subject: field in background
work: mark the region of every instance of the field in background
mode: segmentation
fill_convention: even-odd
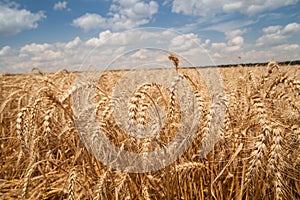
[[[266,66],[218,68],[223,79],[228,102],[224,128],[219,139],[214,148],[205,158],[200,159],[198,155],[210,122],[210,114],[209,110],[210,98],[204,83],[191,69],[179,69],[179,73],[189,76],[194,86],[193,90],[199,96],[202,112],[200,125],[197,136],[192,145],[176,162],[159,171],[144,174],[124,173],[110,170],[89,153],[81,142],[73,120],[71,105],[72,93],[85,88],[73,88],[74,80],[78,74],[62,70],[52,74],[0,75],[0,199],[143,199],[273,199],[300,199],[300,65],[286,66],[270,63]],[[99,93],[96,99],[99,122],[108,137],[117,145],[134,152],[145,152],[168,144],[176,127],[169,126],[163,130],[159,141],[147,140],[140,141],[128,140],[128,135],[120,130],[109,113],[111,91],[124,71],[107,71],[102,77],[99,87]],[[152,97],[152,101],[171,110],[178,110],[178,105],[172,99],[172,94],[163,89],[159,89],[162,95],[158,95],[157,88],[150,87],[142,92]],[[177,111],[174,115],[166,116],[166,121],[181,122]],[[143,118],[147,123],[147,112]],[[130,116],[137,116],[136,112]]]

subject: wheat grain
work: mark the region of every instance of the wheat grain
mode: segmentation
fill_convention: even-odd
[[[287,68],[271,62],[268,67],[252,67],[224,68],[220,69],[226,92],[229,97],[229,105],[225,120],[225,127],[213,148],[205,158],[199,158],[199,144],[209,146],[211,124],[217,114],[209,110],[214,106],[226,106],[217,97],[211,97],[204,83],[198,80],[199,75],[187,69],[177,69],[178,80],[174,80],[169,89],[154,83],[142,85],[131,95],[137,97],[133,116],[135,127],[139,124],[143,126],[149,121],[157,123],[158,129],[152,132],[159,133],[153,138],[137,140],[119,127],[112,114],[119,100],[112,93],[116,84],[125,71],[120,71],[105,73],[105,77],[98,82],[91,78],[89,82],[73,86],[76,74],[61,71],[54,74],[45,73],[41,76],[37,74],[10,76],[0,76],[0,136],[0,158],[1,162],[0,173],[0,194],[3,199],[69,199],[145,199],[214,199],[247,199],[300,199],[299,168],[300,164],[299,103],[299,66]],[[84,148],[72,117],[72,104],[78,102],[70,96],[84,94],[88,90],[95,91],[88,98],[94,98],[95,106],[99,122],[112,142],[124,150],[137,153],[150,152],[168,145],[173,136],[169,128],[170,123],[180,126],[179,99],[179,81],[188,82],[194,93],[196,111],[202,115],[198,133],[189,149],[172,164],[164,169],[146,174],[130,174],[111,171]],[[163,112],[160,107],[166,108],[167,116],[161,116]],[[239,79],[232,78],[234,72]],[[129,114],[124,117],[129,119]]]

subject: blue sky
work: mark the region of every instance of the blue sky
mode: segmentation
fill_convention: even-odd
[[[33,67],[37,67],[44,71],[55,71],[62,68],[76,71],[83,64],[93,48],[97,48],[97,57],[102,57],[96,60],[89,58],[87,64],[90,63],[99,65],[107,62],[117,56],[126,53],[133,47],[142,50],[132,55],[137,60],[143,60],[147,52],[143,51],[143,46],[153,45],[179,54],[194,61],[198,65],[210,64],[198,60],[206,56],[199,56],[205,50],[215,64],[221,64],[247,62],[263,62],[273,60],[293,60],[300,59],[300,0],[270,0],[260,1],[226,0],[221,1],[215,0],[208,1],[204,0],[163,0],[159,1],[125,0],[71,0],[67,1],[47,0],[0,0],[0,72],[20,73],[29,72]],[[149,31],[148,27],[166,28],[158,31]],[[125,41],[126,45],[115,46],[116,41]],[[198,45],[191,45],[191,40],[196,41]],[[163,34],[166,29],[173,33]],[[159,62],[161,58],[150,58]],[[161,40],[164,46],[158,46]],[[144,41],[140,38],[149,38]]]

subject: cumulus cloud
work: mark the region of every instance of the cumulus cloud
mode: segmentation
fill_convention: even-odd
[[[139,0],[114,0],[110,8],[110,10],[106,18],[100,15],[95,13],[88,13],[78,18],[73,20],[73,25],[81,28],[86,31],[93,29],[100,29],[98,28],[116,30],[127,29],[137,27],[141,25],[149,23],[155,13],[157,13],[159,7],[158,3],[154,1],[146,2]]]
[[[223,56],[220,55],[226,55],[235,54],[238,52],[243,50],[244,42],[243,34],[246,33],[246,30],[237,29],[235,30],[225,32],[225,36],[228,42],[212,43],[212,49],[211,47],[212,52],[217,55],[218,58]]]
[[[15,6],[12,6],[12,4],[0,4],[0,36],[5,36],[14,35],[24,30],[29,29],[33,29],[38,27],[38,22],[45,18],[46,18],[46,16],[43,12],[33,13],[31,11],[24,9],[19,9]]]
[[[200,39],[197,35],[193,33],[188,33],[190,34],[179,35],[175,37],[171,40],[170,48],[172,49],[173,48],[177,50],[184,51],[188,50],[194,46],[195,46],[195,42],[196,43],[200,45],[201,40]]]
[[[244,38],[242,36],[246,31],[247,30],[242,30],[238,29],[236,30],[225,32],[225,35],[228,41],[228,45],[230,46],[232,51],[236,51],[241,50],[244,43]]]
[[[243,49],[242,51],[229,51],[236,46],[231,47],[224,43],[213,43],[210,50],[210,54],[216,64],[223,64],[255,63],[261,62],[278,61],[285,61],[298,60],[300,53],[300,46],[296,44],[286,44],[269,47],[259,49],[255,47],[255,45],[247,47],[247,50]]]
[[[184,34],[178,34],[176,31],[151,28],[147,28],[143,29],[135,29],[123,32],[117,32],[105,31],[100,33],[98,37],[91,38],[85,42],[86,46],[96,50],[93,52],[100,52],[101,55],[89,58],[90,62],[87,63],[101,63],[105,65],[113,61],[113,68],[123,67],[124,68],[135,66],[142,66],[148,63],[158,63],[153,65],[157,67],[167,66],[172,67],[172,63],[168,59],[169,53],[173,53],[182,57],[182,66],[201,65],[213,65],[204,46],[211,42],[208,40],[202,43],[198,35],[192,33]]]
[[[0,51],[0,56],[4,56],[9,53],[9,52],[11,49],[11,47],[9,46],[4,46]]]
[[[80,38],[78,37],[75,38],[75,39],[71,41],[66,43],[65,46],[66,49],[72,49],[78,47],[82,42]]]
[[[63,2],[60,1],[56,3],[55,3],[53,7],[53,9],[57,11],[60,10],[64,10],[65,9],[69,10],[71,9],[67,8],[67,1],[61,1]]]
[[[262,29],[263,33],[266,34],[270,34],[275,33],[279,31],[281,31],[279,30],[283,27],[281,26],[278,25],[274,26],[270,26]]]
[[[52,45],[47,43],[42,44],[38,44],[34,43],[32,44],[26,45],[21,48],[19,56],[24,59],[29,59],[33,62],[37,62],[44,63],[48,61],[55,61],[56,59],[60,59],[62,55],[62,52],[60,51]]]
[[[297,59],[299,59],[300,51],[300,46],[296,44],[281,44],[283,45],[279,45],[261,49],[254,48],[251,50],[244,52],[241,53],[241,57],[243,58],[244,62],[258,62],[279,61],[291,61]]]
[[[227,39],[231,39],[235,37],[243,35],[245,32],[246,34],[246,30],[244,29],[245,30],[238,29],[234,30],[225,32],[225,35]]]
[[[48,50],[51,48],[51,45],[47,43],[41,44],[31,43],[33,44],[30,44],[23,46],[20,50],[21,53],[24,54],[32,54]]]
[[[180,66],[204,66],[216,64],[222,64],[248,62],[264,62],[272,60],[282,61],[285,60],[299,59],[300,52],[300,48],[298,44],[287,44],[287,43],[271,46],[262,46],[257,48],[256,44],[246,44],[243,37],[247,30],[239,29],[225,32],[226,41],[222,42],[214,42],[213,39],[205,38],[201,38],[196,34],[192,33],[182,34],[181,35],[171,30],[162,30],[147,28],[120,32],[116,31],[107,30],[100,32],[98,36],[84,40],[77,36],[69,42],[45,43],[38,44],[34,43],[25,45],[18,49],[14,49],[6,45],[0,49],[0,72],[10,72],[14,73],[29,72],[33,67],[37,67],[46,72],[52,71],[56,71],[63,68],[70,70],[86,70],[90,66],[99,69],[120,69],[138,67],[148,63],[152,67],[172,67],[172,63],[167,59],[170,52],[177,54],[180,58]],[[263,30],[265,34],[271,34],[277,31],[287,34],[295,34],[298,29],[297,24],[291,23],[284,27],[267,27]]]
[[[82,16],[74,20],[72,24],[77,27],[82,28],[85,32],[89,31],[93,29],[105,28],[107,26],[107,22],[105,18],[104,18],[100,15],[92,13],[87,13]]]
[[[300,46],[297,44],[289,44],[289,39],[296,36],[300,31],[299,23],[290,23],[285,26],[281,26],[277,25],[273,26],[269,26],[262,29],[262,36],[257,39],[255,44],[247,43],[246,44],[243,35],[249,30],[245,29],[239,29],[225,32],[226,42],[212,42],[209,48],[210,53],[216,64],[238,63],[261,62],[267,62],[272,60],[281,61],[286,61],[290,60],[299,59],[300,51]]]
[[[9,53],[8,55],[4,56],[0,56],[0,72],[23,73],[29,73],[34,66],[46,72],[55,71],[60,69],[65,68],[69,70],[77,70],[90,50],[90,48],[85,48],[82,41],[79,37],[75,37],[74,39],[68,42],[47,43],[43,43],[39,44],[35,43],[28,44],[18,49],[13,49],[13,53]]]
[[[258,38],[256,42],[257,46],[269,45],[269,46],[282,44],[286,42],[287,39],[295,35],[300,33],[300,24],[298,23],[289,23],[291,24],[287,24],[285,27],[279,26],[270,26],[262,29],[263,34],[262,36]]]
[[[291,23],[287,25],[286,25],[283,30],[283,34],[288,35],[286,34],[291,34],[298,33],[300,30],[300,23]]]
[[[40,44],[34,43],[25,45],[19,49],[14,49],[15,54],[8,57],[0,56],[0,70],[3,72],[29,72],[32,67],[37,67],[44,71],[55,71],[62,68],[66,68],[70,70],[85,70],[81,67],[93,66],[103,68],[110,66],[110,69],[119,68],[125,68],[137,66],[142,66],[146,63],[154,63],[152,67],[160,67],[165,66],[172,67],[172,63],[168,58],[169,52],[174,52],[185,58],[188,62],[198,65],[202,64],[205,65],[209,62],[207,54],[204,54],[201,45],[209,44],[209,40],[203,43],[196,43],[193,41],[201,41],[197,35],[193,34],[188,34],[180,35],[174,31],[168,30],[149,29],[138,29],[121,32],[113,32],[109,30],[100,32],[98,36],[85,40],[81,40],[78,36],[69,42],[49,43],[44,43]],[[181,64],[187,66],[182,60]],[[198,55],[195,57],[192,55]]]
[[[227,31],[223,34],[225,34],[226,42],[212,42],[210,47],[209,49],[210,53],[216,64],[241,63],[240,62],[242,61],[240,59],[242,54],[245,50],[245,44],[243,35],[248,31],[245,29],[236,29],[231,31]]]
[[[296,4],[300,0],[276,0],[254,1],[232,0],[225,0],[221,1],[217,0],[209,0],[211,1],[203,0],[192,0],[188,1],[184,0],[173,0],[172,11],[176,13],[181,13],[187,15],[202,16],[206,17],[209,16],[213,16],[222,13],[228,13],[237,12],[248,15],[254,15],[268,10],[272,10],[284,6]]]

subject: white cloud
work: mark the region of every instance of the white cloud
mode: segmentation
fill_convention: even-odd
[[[298,51],[300,50],[300,46],[297,44],[284,44],[276,46],[273,48],[277,51],[291,51],[298,50]]]
[[[253,3],[249,1],[246,2],[250,2],[249,3],[246,8],[246,10],[247,14],[251,15],[262,12],[268,10],[270,10],[285,6],[290,5],[296,4],[299,1],[297,0],[266,0],[264,1],[256,1],[256,3]]]
[[[219,42],[221,43],[212,43],[212,49],[216,49],[214,50],[220,49],[218,50],[225,49],[227,45],[227,44],[223,42]]]
[[[300,51],[300,46],[297,44],[289,44],[288,39],[294,36],[296,37],[300,31],[298,23],[291,23],[285,26],[271,26],[263,28],[262,31],[263,35],[257,39],[257,42],[253,44],[249,43],[245,43],[243,35],[247,32],[247,29],[239,29],[225,32],[226,42],[212,42],[209,49],[214,61],[218,64],[249,62],[267,62],[272,60],[281,61],[285,61],[299,59]]]
[[[242,36],[245,32],[246,34],[246,30],[242,30],[238,29],[236,30],[225,32],[225,35],[228,40],[228,44],[231,48],[229,49],[232,51],[236,51],[241,50],[244,43],[244,38]]]
[[[75,38],[75,39],[71,41],[66,43],[65,47],[66,49],[70,49],[78,47],[81,43],[82,42],[80,38],[78,37]]]
[[[48,61],[54,61],[57,59],[61,58],[62,54],[62,52],[53,45],[47,43],[41,44],[31,43],[33,44],[26,45],[21,48],[20,51],[19,57],[25,59],[29,59],[34,63],[36,63],[41,62],[39,63],[44,63]]]
[[[102,32],[96,37],[83,40],[77,37],[70,41],[66,42],[37,44],[35,43],[25,45],[19,49],[15,49],[7,46],[0,48],[0,72],[10,72],[15,73],[30,72],[33,67],[37,67],[44,71],[56,71],[62,68],[70,70],[84,70],[91,66],[100,69],[117,69],[130,68],[142,66],[149,63],[152,67],[172,67],[172,63],[168,58],[169,51],[177,54],[180,58],[180,66],[190,66],[190,63],[196,66],[218,64],[238,63],[245,62],[264,62],[272,60],[276,60],[280,61],[287,60],[299,59],[300,51],[300,46],[297,44],[289,44],[285,43],[272,46],[262,46],[257,48],[256,44],[246,44],[243,36],[247,30],[239,29],[225,32],[226,41],[222,42],[214,42],[212,38],[201,38],[197,35],[193,33],[189,33],[181,35],[171,30],[148,28],[143,29],[134,29],[122,32],[119,32],[107,30]],[[296,24],[292,23],[284,27],[268,27],[264,29],[264,34],[271,34],[278,31],[287,34],[296,33],[298,29]]]
[[[81,28],[87,31],[94,29],[100,29],[98,28],[115,30],[128,29],[140,26],[141,25],[149,23],[155,13],[157,13],[159,6],[157,2],[153,1],[148,2],[144,2],[140,0],[114,0],[107,17],[104,17],[98,14],[93,13],[93,14],[88,13],[78,18],[73,20],[73,25]]]
[[[127,45],[125,44],[126,40],[129,44],[131,42],[128,36],[125,38],[123,33],[123,37],[121,33],[113,33],[109,30],[105,30],[105,31],[99,33],[98,37],[94,37],[86,41],[86,45],[90,47],[96,47],[102,45],[102,46],[107,45],[115,46],[118,45]]]
[[[93,29],[105,28],[107,25],[106,19],[101,16],[97,14],[86,13],[86,14],[72,21],[74,22],[72,23],[74,26],[82,28],[85,32],[89,31]]]
[[[9,53],[9,52],[11,49],[11,47],[9,46],[4,46],[0,51],[0,56],[4,56]]]
[[[44,51],[49,50],[51,49],[51,45],[47,43],[41,44],[31,43],[33,44],[29,44],[24,46],[20,49],[20,53],[25,54],[34,54],[39,52],[43,52]]]
[[[229,43],[230,45],[235,46],[240,46],[244,44],[244,38],[241,36],[237,36],[233,38],[229,41]]]
[[[219,19],[220,20],[215,22],[210,19],[212,18],[207,19],[212,25],[201,29],[204,30],[212,30],[225,33],[226,32],[231,31],[237,29],[239,29],[250,26],[256,23],[257,23],[257,21],[252,19],[246,19],[240,18],[234,19],[224,20],[224,17],[215,17]]]
[[[172,4],[172,0],[164,0],[162,4],[164,6],[166,6],[170,4],[171,2]]]
[[[240,57],[245,50],[245,46],[243,34],[244,34],[248,31],[245,29],[235,29],[237,30],[228,31],[224,33],[226,38],[226,42],[212,42],[211,44],[210,53],[216,64],[241,63]]]
[[[246,30],[237,29],[235,30],[225,32],[226,40],[227,38],[227,43],[222,42],[218,43],[212,43],[212,47],[211,50],[218,55],[219,58],[221,54],[222,55],[235,54],[239,51],[242,51],[244,46],[244,39],[242,35],[247,32],[246,31]]]
[[[47,61],[50,61],[51,62],[61,58],[62,56],[62,52],[59,52],[51,50],[46,50],[48,51],[40,52],[39,52],[38,56],[35,56],[31,57],[31,61],[35,62],[39,62],[43,63]]]
[[[261,46],[265,45],[268,46],[277,45],[285,43],[287,39],[295,35],[300,33],[300,24],[298,23],[290,23],[291,24],[287,24],[285,27],[279,26],[270,26],[262,29],[263,34],[262,36],[258,38],[256,42],[257,46]]]
[[[222,13],[228,13],[237,12],[248,15],[254,15],[268,10],[272,10],[281,7],[289,5],[295,4],[300,0],[275,0],[255,1],[233,0],[225,0],[221,1],[217,0],[192,0],[188,1],[184,0],[174,0],[173,2],[172,11],[176,13],[181,13],[187,15],[202,16],[206,17],[209,16],[213,16]]]
[[[230,64],[249,63],[267,62],[272,61],[284,61],[299,60],[300,50],[300,46],[295,44],[287,44],[270,47],[261,49],[257,49],[254,45],[247,50],[243,49],[242,51],[229,51],[234,50],[235,46],[231,47],[224,43],[213,43],[213,47],[215,47],[210,50],[210,54],[214,60],[215,64],[227,64],[232,63]]]
[[[244,62],[259,62],[278,61],[286,61],[299,60],[300,50],[300,46],[296,44],[282,44],[284,45],[279,45],[259,50],[255,49],[255,48],[249,51],[241,53],[241,58],[242,56]]]
[[[141,66],[146,63],[154,63],[153,66],[160,67],[165,66],[172,67],[172,62],[168,60],[168,52],[175,52],[182,56],[188,61],[198,65],[202,62],[209,62],[206,54],[202,56],[203,52],[201,48],[201,44],[197,44],[193,41],[195,40],[200,42],[200,38],[194,34],[179,35],[175,31],[159,29],[135,29],[123,32],[114,32],[107,30],[100,33],[98,37],[91,38],[86,40],[81,40],[78,36],[69,42],[61,43],[46,43],[38,44],[34,43],[25,45],[19,49],[14,49],[14,54],[7,57],[0,57],[0,70],[8,72],[29,72],[32,67],[37,67],[44,71],[55,71],[62,68],[66,68],[70,70],[79,70],[81,66],[86,67],[90,65],[104,68],[113,62],[111,68],[124,68],[128,67]],[[194,58],[190,55],[198,55]],[[182,60],[181,64],[186,65]],[[208,44],[208,41],[202,45]]]
[[[53,7],[54,10],[62,10],[67,9],[68,11],[71,10],[67,8],[67,1],[61,1],[63,2],[60,1],[56,3],[55,3]]]
[[[173,49],[173,48],[177,50],[184,51],[188,50],[194,46],[195,46],[195,42],[199,44],[199,46],[201,41],[200,39],[197,35],[193,33],[189,33],[189,34],[180,35],[175,37],[171,40],[170,48]]]
[[[111,6],[109,15],[112,16],[108,18],[108,25],[110,29],[116,30],[132,28],[137,27],[141,25],[149,23],[149,22],[154,14],[157,13],[159,7],[158,3],[154,1],[146,2],[138,0],[118,0],[120,1],[115,0],[113,5]]]
[[[234,12],[242,8],[243,4],[240,0],[239,2],[235,2],[229,3],[223,5],[222,10],[227,13]]]
[[[19,9],[8,4],[0,4],[0,36],[3,36],[14,35],[24,30],[29,29],[33,29],[38,27],[38,22],[43,19],[47,17],[45,15],[43,12],[33,13],[27,10],[23,9]]]
[[[272,34],[277,32],[281,30],[280,29],[283,27],[278,25],[276,26],[270,26],[262,29],[263,33],[268,34]]]
[[[246,34],[246,30],[244,29],[245,30],[238,29],[234,30],[225,32],[225,35],[227,39],[231,39],[235,37],[243,35],[245,32]]]
[[[286,34],[291,34],[298,33],[300,30],[300,23],[291,23],[287,25],[286,25],[283,30],[283,34],[288,35]]]

